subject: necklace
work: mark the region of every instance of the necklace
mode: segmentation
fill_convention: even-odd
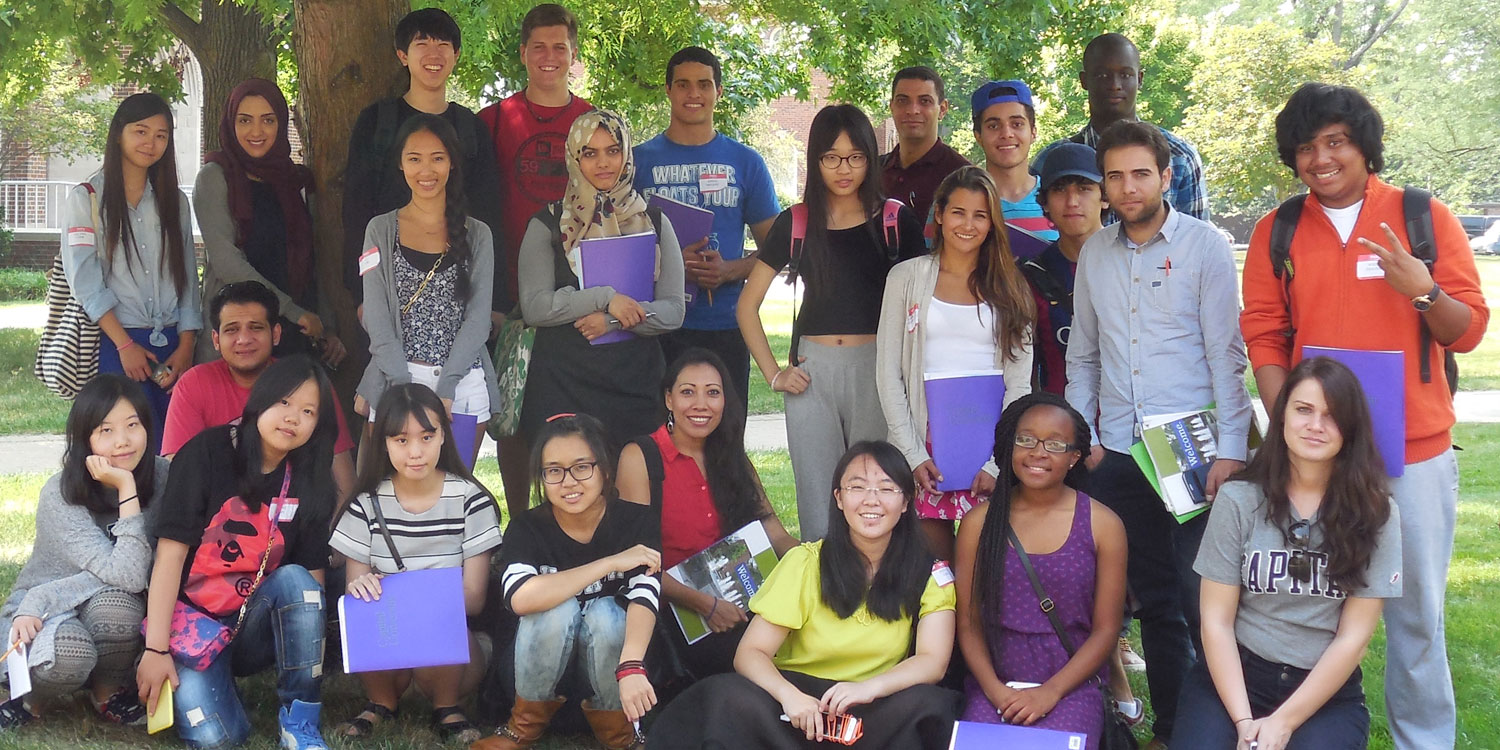
[[[523,91],[521,94],[524,104],[528,112],[537,123],[542,124],[549,123],[555,120],[563,114],[570,107],[574,100],[574,96],[570,92],[568,101],[558,109],[558,111],[547,117],[538,114],[533,104]]]

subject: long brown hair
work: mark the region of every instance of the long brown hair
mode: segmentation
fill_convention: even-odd
[[[1388,481],[1374,439],[1367,403],[1356,376],[1344,365],[1327,357],[1315,357],[1302,360],[1290,373],[1269,414],[1270,424],[1264,443],[1245,470],[1237,476],[1258,486],[1266,498],[1266,520],[1285,531],[1290,524],[1290,500],[1286,490],[1291,480],[1292,467],[1284,432],[1285,414],[1291,392],[1303,381],[1316,380],[1320,385],[1331,416],[1342,439],[1318,513],[1318,524],[1322,532],[1322,551],[1328,555],[1328,577],[1346,591],[1363,587],[1376,539],[1391,514]]]
[[[185,241],[181,231],[181,204],[175,156],[175,138],[172,112],[166,101],[154,93],[142,92],[128,97],[121,102],[113,116],[108,133],[103,166],[104,186],[100,197],[102,219],[105,225],[104,257],[108,264],[114,264],[116,246],[123,248],[127,267],[141,257],[129,219],[124,183],[121,137],[126,126],[161,114],[167,119],[168,139],[163,155],[147,171],[147,179],[154,193],[162,238],[163,259],[179,295],[186,291],[189,271],[196,273],[196,268],[188,269],[183,256]]]
[[[1011,252],[996,184],[984,169],[972,166],[964,166],[949,174],[938,187],[934,201],[934,216],[941,220],[953,192],[959,189],[974,191],[985,196],[991,227],[980,249],[977,264],[968,281],[969,292],[993,308],[996,316],[996,344],[1006,352],[1007,359],[1015,359],[1029,339],[1029,330],[1035,322],[1035,302]],[[933,254],[940,259],[943,249],[943,234],[940,226],[933,243]]]

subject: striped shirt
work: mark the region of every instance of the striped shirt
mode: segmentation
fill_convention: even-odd
[[[575,540],[558,526],[550,504],[542,504],[512,518],[507,528],[502,553],[502,589],[506,604],[513,611],[512,598],[520,587],[532,578],[577,568],[642,544],[660,551],[660,514],[650,507],[617,499],[607,501],[606,509],[590,540],[586,543]],[[651,575],[643,566],[629,571],[613,572],[589,584],[573,594],[580,603],[603,597],[623,598],[657,613],[661,587],[660,575]]]
[[[1017,202],[1001,199],[1002,216],[1005,223],[1028,232],[1052,243],[1058,240],[1059,234],[1052,222],[1045,216],[1039,202],[1038,193],[1040,182],[1037,178],[1030,192]]]
[[[399,570],[376,518],[373,503],[378,501],[392,539],[408,571],[461,566],[466,559],[493,549],[501,544],[497,504],[484,489],[459,477],[448,475],[444,482],[441,496],[432,507],[419,513],[406,511],[396,498],[390,479],[381,482],[373,498],[368,492],[360,494],[341,517],[330,540],[330,546],[350,559],[366,563],[379,573],[391,575]]]

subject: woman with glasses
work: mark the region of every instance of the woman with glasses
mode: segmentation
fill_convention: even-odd
[[[875,342],[886,275],[897,262],[925,253],[921,222],[908,208],[883,207],[877,145],[869,118],[853,104],[822,108],[811,123],[803,203],[784,211],[774,222],[738,302],[736,318],[750,354],[773,390],[784,393],[788,446],[793,466],[803,540],[821,539],[827,531],[822,497],[833,478],[833,467],[848,446],[862,440],[884,439],[887,432],[875,388]],[[791,348],[785,368],[771,347],[759,312],[768,290],[783,268],[788,268],[788,283],[803,282],[800,309],[794,305]]]
[[[615,486],[615,471],[606,433],[599,421],[587,415],[563,414],[547,419],[537,433],[531,469],[537,488],[536,506],[511,518],[501,549],[502,591],[506,606],[521,618],[515,638],[515,702],[508,722],[497,734],[473,744],[470,750],[512,750],[534,745],[565,701],[556,693],[566,668],[577,660],[593,693],[582,705],[584,716],[603,745],[610,750],[638,747],[635,723],[657,702],[643,662],[655,625],[660,594],[660,523],[651,508],[619,499]]]
[[[952,477],[967,483],[967,490],[939,491],[938,484],[952,467],[937,467],[931,454],[924,378],[931,375],[989,371],[1003,374],[1006,404],[1031,392],[1031,334],[1036,309],[1027,284],[1011,254],[1002,216],[998,188],[983,168],[964,166],[950,174],[941,183],[934,197],[934,218],[939,228],[932,253],[896,265],[886,285],[878,328],[876,381],[890,440],[907,458],[920,488],[916,507],[929,548],[941,559],[952,559],[955,522],[993,490],[999,470],[992,462],[972,476]]]
[[[1098,748],[1104,705],[1099,686],[1106,674],[1105,661],[1114,653],[1124,609],[1126,545],[1124,526],[1113,512],[1084,493],[1088,473],[1082,461],[1090,436],[1087,421],[1060,396],[1038,391],[1016,401],[1003,412],[995,434],[995,462],[1001,469],[991,500],[971,510],[960,524],[957,541],[958,643],[967,665],[965,721],[1025,725],[1087,734],[1089,750]],[[1054,627],[1022,559],[1024,552],[1061,628]]]
[[[1265,443],[1243,472],[1219,489],[1194,568],[1202,577],[1201,599],[1203,656],[1192,669],[1182,689],[1173,746],[1274,750],[1285,748],[1366,748],[1370,728],[1359,665],[1381,615],[1384,599],[1402,596],[1399,520],[1375,443],[1366,401],[1358,381],[1347,367],[1326,357],[1303,359],[1291,372],[1273,408]]]
[[[921,537],[913,507],[916,484],[901,452],[885,442],[858,442],[836,462],[826,538],[791,549],[749,602],[754,614],[735,657],[735,673],[707,677],[674,702],[653,727],[649,747],[669,749],[738,747],[777,750],[822,749],[824,738],[863,734],[856,747],[899,750],[948,748],[958,704],[956,693],[935,685],[945,673],[952,650],[954,626],[954,585],[946,563],[935,564]]]

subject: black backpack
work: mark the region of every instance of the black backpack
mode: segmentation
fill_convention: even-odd
[[[1412,254],[1424,263],[1431,273],[1437,259],[1430,193],[1422,189],[1408,187],[1403,190],[1402,205],[1407,238]],[[1287,299],[1291,299],[1290,288],[1295,272],[1290,259],[1290,248],[1307,196],[1303,194],[1288,199],[1277,208],[1273,222],[1270,241],[1270,261],[1275,277],[1281,280]],[[1430,345],[1432,341],[1431,333],[1424,320],[1420,328],[1419,359],[1421,381],[1431,383]],[[1451,396],[1456,393],[1459,374],[1455,354],[1444,347],[1444,368]],[[1288,337],[1295,335],[1295,330],[1288,330]]]

